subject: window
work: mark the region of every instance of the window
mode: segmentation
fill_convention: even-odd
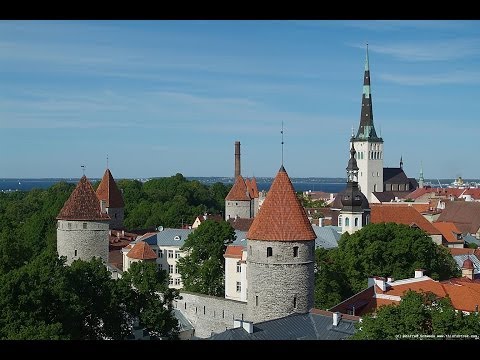
[[[237,292],[241,292],[241,282],[236,282],[236,290]]]
[[[349,219],[348,216],[345,220],[345,226],[349,226]]]
[[[173,254],[174,254],[173,250],[168,250],[168,258],[173,258]]]
[[[169,285],[173,285],[173,278],[170,277],[169,280]]]
[[[255,306],[258,306],[258,296],[255,296]]]
[[[83,224],[83,229],[87,229],[87,224],[85,221]]]
[[[294,246],[293,249],[293,255],[294,257],[298,257],[298,250],[299,250],[298,246]]]
[[[174,271],[174,266],[173,265],[169,265],[169,272],[171,275]]]
[[[296,308],[297,306],[297,300],[296,295],[293,299],[293,307]]]
[[[117,213],[114,214],[115,219],[117,219]]]
[[[69,230],[71,230],[72,226],[72,224],[70,223],[67,224]]]
[[[236,267],[236,272],[239,273],[241,272],[241,263],[239,262],[237,262]]]
[[[379,172],[377,172],[377,177],[379,177]]]
[[[164,250],[160,249],[158,251],[158,256],[161,258],[163,258],[163,251]]]
[[[206,308],[204,305],[203,307],[203,312],[204,316],[206,312]]]
[[[180,258],[180,254],[182,254],[178,251],[176,251],[175,254],[175,259],[179,259]]]
[[[343,217],[339,216],[338,221],[338,226],[340,226],[341,228],[342,224],[342,218]]]
[[[77,249],[75,249],[74,251],[74,255],[76,258],[77,254]]]
[[[271,247],[267,247],[267,257],[271,257],[273,254],[272,248]]]
[[[358,227],[358,218],[355,218],[354,223],[355,223],[355,227]]]
[[[175,278],[175,285],[180,285],[181,283],[181,279],[179,278]]]
[[[158,264],[160,270],[163,270],[163,265],[162,264]]]
[[[184,308],[186,311],[187,306],[186,301],[184,304]]]
[[[177,265],[175,268],[175,274],[178,274],[179,273],[179,269]]]
[[[374,192],[377,192],[377,184],[374,184]]]
[[[366,215],[365,225],[366,223],[366,225],[369,224],[369,215]]]

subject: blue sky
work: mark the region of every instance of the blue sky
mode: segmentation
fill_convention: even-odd
[[[374,123],[384,140],[385,166],[397,167],[402,154],[407,175],[418,177],[421,160],[426,178],[480,178],[478,155],[480,103],[480,21],[325,21],[163,21],[0,21],[0,177],[79,177],[84,163],[88,177],[101,177],[106,167],[107,153],[111,171],[115,178],[169,176],[179,172],[186,176],[233,176],[234,141],[241,141],[243,176],[275,176],[281,163],[281,127],[284,122],[284,166],[291,177],[344,177],[352,126],[358,129],[365,57],[365,43],[369,43]]]

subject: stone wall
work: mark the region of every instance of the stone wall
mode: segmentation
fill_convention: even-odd
[[[306,313],[313,307],[314,295],[314,241],[266,241],[248,240],[247,247],[248,254],[247,259],[247,273],[248,291],[247,295],[248,305],[248,320],[258,322],[283,317],[293,313]],[[267,250],[270,246],[273,255],[267,257]],[[294,247],[298,247],[298,254],[294,257]]]
[[[234,218],[237,216],[241,218],[251,218],[251,201],[232,201],[226,200],[225,203],[225,220],[228,220],[230,218]]]
[[[107,208],[107,212],[111,219],[110,220],[110,229],[122,229],[124,225],[123,226],[124,220],[124,208]]]
[[[185,292],[181,292],[182,300],[175,301],[174,307],[180,310],[185,317],[191,322],[195,329],[195,337],[204,338],[210,337],[214,333],[220,333],[228,329],[233,328],[234,319],[247,320],[247,304],[243,302],[200,294]]]
[[[57,224],[57,248],[58,256],[67,256],[67,265],[70,265],[75,259],[89,260],[95,256],[101,257],[105,264],[108,260],[109,230],[109,225],[108,221],[102,222],[59,220]],[[86,228],[83,227],[86,223]]]

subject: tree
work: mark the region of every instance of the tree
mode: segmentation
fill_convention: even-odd
[[[224,296],[224,282],[225,264],[223,256],[226,250],[226,246],[236,239],[235,231],[229,223],[225,221],[220,221],[206,220],[193,232],[189,235],[181,249],[186,252],[186,256],[178,260],[177,266],[181,275],[185,290],[215,296]]]
[[[143,262],[135,262],[130,267],[117,282],[116,297],[121,309],[126,317],[130,330],[137,319],[140,325],[144,328],[153,336],[160,338],[174,339],[178,337],[178,322],[173,313],[173,301],[179,298],[178,290],[168,288],[168,275],[165,270],[160,270],[155,263]]]
[[[315,306],[322,308],[329,308],[366,288],[368,277],[375,276],[392,277],[396,279],[409,278],[413,276],[415,269],[421,268],[426,270],[428,275],[437,280],[443,280],[461,275],[454,260],[445,247],[435,244],[427,234],[420,229],[393,223],[381,224],[370,224],[353,234],[344,233],[338,243],[338,248],[329,250],[316,249],[315,295]]]
[[[399,303],[380,307],[375,315],[371,314],[363,317],[362,322],[357,323],[357,331],[351,339],[373,340],[410,339],[443,339],[450,336],[461,335],[479,336],[480,330],[480,317],[478,313],[465,314],[454,309],[449,298],[438,298],[434,293],[419,293],[412,291],[407,291]]]

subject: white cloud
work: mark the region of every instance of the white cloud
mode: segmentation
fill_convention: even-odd
[[[382,80],[402,85],[413,86],[438,85],[455,84],[475,84],[480,83],[480,72],[453,71],[455,72],[437,74],[417,75],[408,75],[400,74],[382,73],[378,75]]]

